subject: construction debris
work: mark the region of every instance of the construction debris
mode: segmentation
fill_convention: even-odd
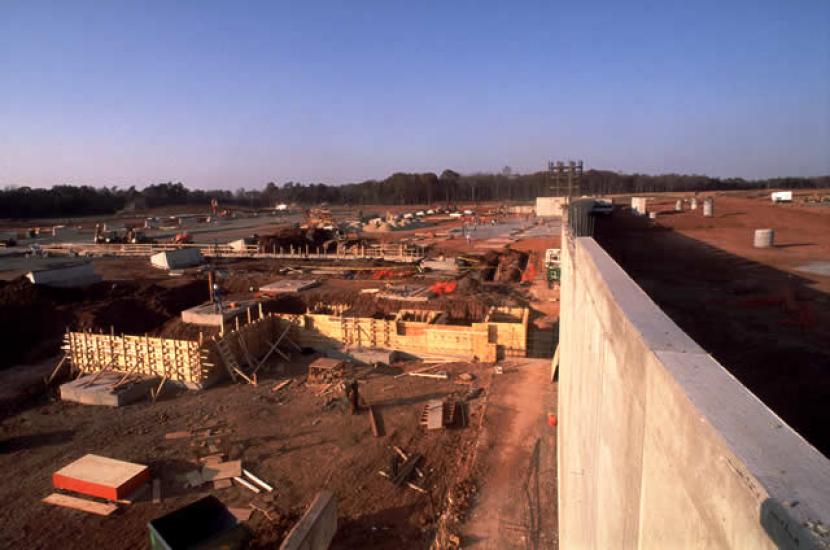
[[[443,380],[447,380],[449,377],[448,373],[443,371],[437,373],[415,372],[411,372],[407,375],[412,376],[428,378]]]
[[[244,487],[250,490],[255,493],[260,493],[261,491],[260,489],[248,481],[241,477],[237,476],[232,479]]]
[[[308,368],[308,375],[307,382],[314,384],[329,384],[343,379],[348,374],[351,369],[351,364],[345,361],[326,357],[322,357],[313,361]]]
[[[370,424],[372,432],[375,437],[381,437],[384,433],[382,421],[380,414],[376,406],[371,405],[368,407]]]
[[[118,510],[118,506],[110,503],[103,503],[86,499],[79,498],[59,493],[53,493],[43,499],[44,503],[82,511],[103,516],[108,516]]]
[[[278,383],[271,389],[271,392],[274,393],[288,386],[292,381],[292,379],[288,379]]]
[[[203,467],[201,473],[203,482],[208,482],[217,480],[233,478],[242,475],[242,466],[240,460],[233,460],[235,461],[221,462],[209,462]]]

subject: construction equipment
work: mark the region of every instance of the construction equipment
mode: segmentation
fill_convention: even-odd
[[[170,243],[173,244],[191,244],[194,242],[192,236],[187,232],[176,233],[178,234],[171,238]]]
[[[306,224],[310,227],[333,228],[335,227],[334,219],[329,209],[321,208],[312,208],[305,211]]]
[[[555,281],[559,281],[561,277],[560,249],[552,248],[546,250],[545,259],[546,278],[549,284]]]

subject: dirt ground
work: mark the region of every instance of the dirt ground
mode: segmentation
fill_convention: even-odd
[[[258,386],[224,383],[200,392],[169,390],[155,404],[145,401],[118,409],[83,406],[56,400],[56,383],[44,393],[43,378],[55,367],[61,335],[67,327],[192,338],[211,331],[182,324],[179,311],[208,299],[205,271],[191,268],[176,277],[150,267],[146,258],[94,258],[95,269],[105,281],[84,290],[40,289],[18,279],[0,284],[0,329],[14,336],[15,357],[7,354],[0,373],[0,464],[10,480],[0,487],[0,499],[7,504],[0,508],[0,546],[46,547],[61,539],[64,547],[144,548],[148,542],[147,522],[211,492],[231,507],[255,504],[269,513],[255,511],[246,524],[253,534],[253,547],[275,547],[321,488],[331,489],[337,497],[338,529],[333,548],[428,548],[436,535],[458,537],[473,508],[490,509],[503,493],[504,471],[527,471],[525,451],[502,463],[503,446],[477,443],[482,429],[491,434],[509,432],[508,440],[524,436],[511,433],[513,422],[502,413],[483,414],[491,396],[497,410],[507,406],[521,412],[521,425],[543,426],[547,406],[554,407],[551,387],[523,374],[545,371],[551,359],[536,360],[536,368],[507,373],[494,385],[492,367],[466,361],[442,366],[452,377],[447,381],[394,375],[419,364],[367,369],[361,376],[361,396],[379,409],[386,435],[373,437],[366,414],[350,415],[342,401],[303,383],[310,356],[297,353],[280,368],[275,360]],[[302,275],[287,274],[284,269],[297,261],[223,259],[212,263],[227,301],[253,298],[260,285],[284,278],[316,278],[321,285],[290,297],[266,301],[265,311],[298,312],[315,303],[348,303],[356,314],[385,317],[410,304],[375,298],[359,291],[398,284],[425,285],[457,277],[457,290],[449,296],[435,296],[415,306],[446,312],[450,322],[480,321],[491,304],[530,306],[536,343],[548,353],[558,313],[557,290],[537,281],[530,287],[517,285],[520,273],[504,269],[504,282],[491,281],[500,263],[524,265],[533,253],[555,245],[552,240],[529,238],[499,252],[485,248],[473,251],[487,266],[453,275],[427,272],[375,262],[344,263],[337,272],[312,273],[325,265],[307,261]],[[162,482],[163,502],[155,505],[145,497],[106,519],[40,503],[51,491],[51,472],[88,452],[146,464]],[[209,453],[211,444],[276,487],[274,494],[257,496],[240,487],[186,489],[182,475],[198,467],[198,457]],[[468,426],[427,432],[417,422],[428,399],[463,399],[471,385],[484,391],[467,402]],[[377,472],[389,468],[394,445],[423,455],[424,478],[415,480],[428,494],[394,486]],[[556,524],[549,519],[532,529],[540,548],[554,547]],[[211,439],[164,440],[166,432],[211,428]],[[554,464],[547,463],[541,485],[546,503],[555,502]],[[522,399],[533,406],[510,401],[520,378]],[[272,394],[275,382],[292,378],[289,387]],[[457,379],[462,372],[475,376],[471,384]],[[464,544],[478,540],[471,531]],[[377,278],[379,268],[390,272]]]
[[[771,204],[767,196],[715,196],[715,217],[703,218],[701,209],[672,214],[674,200],[655,201],[648,206],[660,212],[655,222],[621,211],[597,224],[597,239],[677,323],[763,401],[824,454],[830,457],[830,410],[827,406],[830,383],[826,370],[830,360],[827,344],[830,340],[830,277],[803,272],[795,268],[809,261],[830,260],[830,208]],[[767,249],[753,249],[753,229],[775,228],[777,246]]]
[[[148,541],[146,522],[212,492],[229,506],[247,506],[251,501],[268,511],[271,519],[256,511],[248,524],[254,535],[254,547],[274,547],[320,489],[333,490],[337,499],[339,527],[333,548],[381,548],[427,547],[447,491],[455,481],[453,474],[456,462],[473,448],[476,437],[481,398],[469,401],[469,427],[427,432],[418,425],[418,418],[427,399],[462,398],[470,385],[415,377],[393,378],[401,369],[368,370],[361,378],[361,396],[379,409],[386,434],[379,439],[372,436],[367,413],[352,416],[337,394],[320,396],[302,381],[308,357],[291,363],[292,384],[275,394],[271,390],[278,378],[262,380],[259,385],[224,385],[202,392],[174,392],[154,403],[145,402],[118,409],[83,406],[52,400],[3,421],[0,448],[0,466],[9,476],[0,489],[0,500],[16,505],[0,507],[0,540],[4,547],[48,547],[57,539],[66,547],[144,548]],[[153,476],[162,479],[163,503],[136,502],[113,516],[104,518],[42,504],[39,500],[51,492],[51,472],[88,452],[150,465]],[[198,467],[197,456],[208,454],[208,444],[214,444],[231,459],[242,459],[243,465],[276,487],[274,493],[256,496],[240,486],[216,491],[211,488],[185,489],[182,475]],[[429,492],[425,495],[405,487],[399,489],[377,473],[387,468],[394,453],[390,445],[398,445],[408,453],[422,453],[424,478],[416,481]],[[489,393],[490,373],[479,365],[461,363],[445,367],[450,373],[474,373],[476,386]],[[165,432],[212,428],[217,436],[208,440],[164,440]]]

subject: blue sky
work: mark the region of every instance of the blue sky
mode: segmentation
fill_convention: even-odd
[[[174,180],[192,187],[257,188],[269,181],[344,182],[384,177],[394,171],[496,171],[508,164],[521,173],[543,169],[547,160],[581,158],[588,167],[623,171],[702,173],[717,176],[761,177],[830,174],[830,4],[827,0],[594,2],[382,1],[230,2],[0,1],[0,185],[50,185],[63,183],[129,186]]]

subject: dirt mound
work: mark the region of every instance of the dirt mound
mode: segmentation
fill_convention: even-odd
[[[0,286],[0,329],[4,335],[5,346],[0,369],[22,362],[32,362],[57,352],[65,329],[109,330],[111,326],[116,333],[139,334],[151,332],[171,318],[179,316],[181,310],[206,301],[208,297],[207,285],[201,281],[180,281],[164,286],[151,283],[103,282],[80,289],[57,289],[33,285],[23,277]]]
[[[292,247],[296,250],[304,250],[306,246],[313,250],[334,239],[335,235],[333,231],[317,228],[304,229],[287,227],[289,228],[283,228],[273,234],[261,236],[258,243],[261,246],[267,251],[277,251],[281,248],[287,251]]]

